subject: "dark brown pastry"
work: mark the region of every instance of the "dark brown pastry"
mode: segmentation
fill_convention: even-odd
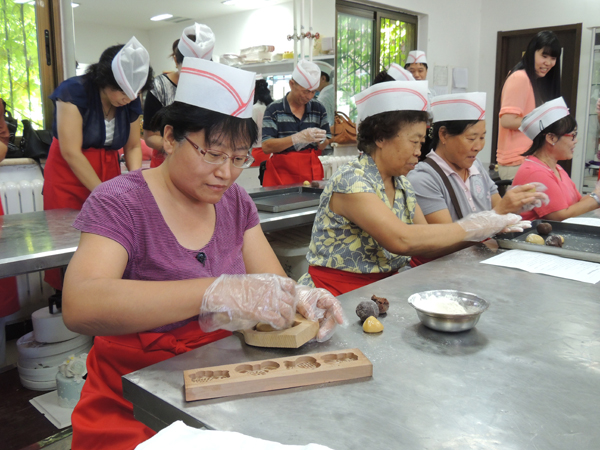
[[[356,314],[360,319],[361,323],[365,321],[368,317],[372,316],[376,318],[379,316],[379,310],[377,306],[374,302],[364,301],[359,303],[356,309]]]
[[[545,241],[545,245],[549,246],[562,247],[563,243],[563,241],[562,236],[556,235],[552,235],[547,237]]]
[[[389,303],[387,299],[382,297],[379,297],[375,295],[374,295],[370,298],[377,304],[379,311],[379,313],[382,314],[386,313],[389,308]]]
[[[552,225],[548,223],[544,222],[543,222],[539,224],[538,225],[536,229],[539,235],[547,235],[551,233],[552,229]]]

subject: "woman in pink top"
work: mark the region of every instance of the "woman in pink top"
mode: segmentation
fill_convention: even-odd
[[[522,214],[523,219],[527,220],[544,219],[560,221],[586,213],[600,207],[600,181],[596,186],[594,192],[582,197],[575,185],[562,167],[558,165],[559,161],[572,159],[577,141],[577,124],[573,116],[567,115],[547,126],[536,135],[529,150],[522,155],[526,158],[520,167],[512,183],[518,185],[536,182],[541,183],[547,187],[546,193],[550,199],[549,203]]]
[[[560,64],[561,46],[555,34],[550,31],[541,31],[529,43],[521,61],[512,69],[506,80],[502,90],[497,152],[497,160],[499,164],[499,174],[502,179],[513,179],[519,166],[523,161],[522,155],[531,145],[531,140],[519,130],[523,117],[531,112],[537,106],[560,96]]]

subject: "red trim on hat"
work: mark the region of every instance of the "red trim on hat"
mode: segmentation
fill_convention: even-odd
[[[206,56],[210,54],[213,50],[214,49],[214,45],[210,47],[210,49],[201,56],[202,59],[206,59]]]
[[[254,88],[247,102],[243,101],[240,95],[231,84],[221,77],[213,73],[206,71],[192,68],[188,67],[184,67],[181,69],[181,73],[187,73],[191,75],[195,75],[203,77],[211,80],[223,86],[232,96],[235,100],[239,107],[229,115],[235,116],[239,115],[243,111],[244,111],[249,104],[253,100]]]
[[[181,41],[182,41],[184,45],[186,45],[195,56],[195,57],[200,58],[200,57],[193,47],[189,42],[186,42],[189,40],[185,34],[185,32],[183,37],[182,35]]]
[[[411,58],[412,56],[413,60],[413,61],[408,64],[416,63],[420,58],[425,56],[425,53],[421,53],[416,59],[414,55],[410,55],[407,57]]]
[[[555,106],[545,111],[540,115],[537,117],[533,118],[529,124],[523,129],[523,133],[525,133],[532,125],[540,120],[544,116],[550,112],[557,109],[563,109],[569,112],[569,108],[567,108],[563,106]]]
[[[309,86],[308,90],[312,90],[317,87],[318,83],[321,80],[317,80],[312,86],[311,84],[307,76],[308,75],[305,75],[300,67],[299,63],[296,67],[296,68],[301,75],[305,78]]]
[[[360,99],[355,101],[355,104],[358,105],[362,103],[368,99],[376,95],[393,92],[406,92],[414,94],[424,102],[424,105],[422,111],[427,111],[427,99],[424,97],[417,91],[413,89],[403,88],[389,88],[387,89],[382,89],[375,92],[371,93]]]
[[[431,105],[432,107],[440,105],[448,104],[461,103],[467,104],[474,107],[480,111],[481,113],[478,119],[476,120],[483,120],[483,119],[485,115],[485,109],[483,109],[476,103],[469,100],[463,99],[451,99],[453,100],[448,100],[432,101]]]
[[[391,66],[388,72],[393,69],[393,70],[397,72],[407,81],[413,81],[401,70],[400,70],[395,66]],[[397,80],[400,81],[402,80]]]

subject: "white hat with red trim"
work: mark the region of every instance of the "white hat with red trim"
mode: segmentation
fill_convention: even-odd
[[[183,62],[175,97],[176,101],[200,107],[224,114],[242,118],[251,118],[255,86],[255,73],[235,68],[222,64],[197,58],[186,57]]]
[[[427,62],[426,56],[425,52],[418,50],[414,50],[409,52],[406,62],[406,64],[419,63],[426,64]]]
[[[543,130],[555,122],[570,114],[569,110],[562,96],[558,98],[545,103],[534,110],[523,118],[521,125],[519,129],[532,140]]]
[[[209,60],[211,59],[215,43],[215,36],[211,28],[206,25],[195,23],[195,24],[184,29],[178,44],[178,49],[183,56],[199,58]],[[196,40],[191,40],[187,35],[194,35]]]
[[[117,83],[130,100],[135,100],[140,91],[145,84],[147,80],[149,72],[149,53],[135,37],[132,37],[115,56],[112,61],[111,66],[113,74]]]
[[[428,107],[428,81],[390,81],[376,84],[356,95],[354,97],[358,112],[358,121],[362,121],[368,117],[378,114],[391,111],[411,110],[416,111],[427,111]]]
[[[433,117],[433,123],[449,121],[466,120],[485,120],[486,93],[482,92],[474,92],[470,93],[452,94],[437,96],[432,99],[431,105],[431,109]]]
[[[415,81],[413,75],[407,70],[402,67],[398,64],[392,63],[387,71],[388,75],[389,75],[397,81]]]
[[[310,91],[315,91],[318,87],[320,83],[321,71],[318,65],[312,62],[304,60],[299,60],[292,74],[292,79],[301,86]]]

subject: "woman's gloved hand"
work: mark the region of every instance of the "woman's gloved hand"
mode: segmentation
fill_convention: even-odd
[[[297,150],[300,150],[307,146],[307,144],[324,141],[326,138],[326,131],[319,128],[314,127],[312,128],[308,128],[296,133],[291,136],[294,148]]]
[[[507,191],[505,195],[499,203],[494,209],[499,214],[513,213],[520,214],[542,206],[549,204],[549,196],[543,192],[548,189],[544,184],[537,182],[532,182],[525,185],[518,185],[510,187]]]
[[[251,328],[260,322],[266,323],[277,329],[289,328],[294,323],[297,301],[296,284],[292,279],[272,274],[253,274],[251,275],[222,275],[213,282],[205,292],[199,312],[199,323],[202,331],[209,332],[221,329],[232,331]]]
[[[477,213],[471,214],[456,222],[466,231],[466,235],[463,240],[466,241],[473,241],[478,242],[493,236],[498,233],[506,229],[516,225],[521,230],[531,227],[531,223],[527,227],[527,221],[521,221],[521,216],[514,214],[499,215],[493,210],[489,211],[484,211]],[[515,229],[510,231],[517,231]]]
[[[337,299],[327,290],[320,288],[311,288],[307,286],[296,285],[297,311],[299,313],[307,319],[313,321],[318,321],[320,326],[316,339],[319,342],[327,341],[335,333],[336,324],[343,324],[345,320],[341,305]]]

